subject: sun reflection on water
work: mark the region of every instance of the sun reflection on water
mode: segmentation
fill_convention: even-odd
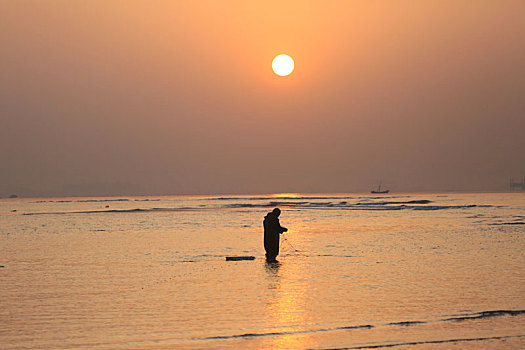
[[[307,297],[306,292],[308,289],[303,267],[300,265],[292,264],[288,265],[282,264],[266,264],[267,286],[270,297],[265,309],[265,320],[269,332],[276,333],[293,333],[302,331],[307,329],[307,312],[306,307]],[[310,337],[305,337],[304,334],[282,334],[284,335],[266,338],[263,344],[265,348],[278,348],[282,349],[305,348],[311,347],[316,345]]]

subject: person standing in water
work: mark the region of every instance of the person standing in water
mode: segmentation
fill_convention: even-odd
[[[275,208],[265,216],[263,223],[264,229],[264,246],[266,253],[266,258],[267,262],[277,262],[276,258],[279,253],[280,234],[289,230],[281,226],[278,218],[281,212],[279,208]]]

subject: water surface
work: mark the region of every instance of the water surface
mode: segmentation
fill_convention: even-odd
[[[0,348],[12,349],[271,348],[367,348],[390,347],[449,348],[453,343],[463,348],[525,348],[525,193],[491,193],[487,194],[408,194],[375,196],[363,194],[260,196],[72,198],[0,199],[0,283],[3,291],[0,300]],[[266,265],[262,245],[262,217],[275,206],[282,208],[281,224],[291,229],[281,242],[280,265]],[[254,255],[255,261],[225,262],[226,255]]]

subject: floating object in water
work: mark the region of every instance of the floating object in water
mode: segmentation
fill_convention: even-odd
[[[253,260],[256,258],[253,256],[227,256],[226,259],[226,261],[234,261],[249,260]]]

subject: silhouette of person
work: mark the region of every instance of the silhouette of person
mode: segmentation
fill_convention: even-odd
[[[280,234],[284,232],[288,231],[288,229],[281,226],[278,218],[281,212],[279,208],[275,208],[265,216],[263,223],[264,231],[264,246],[266,253],[266,258],[267,262],[277,262],[276,258],[279,253]]]

